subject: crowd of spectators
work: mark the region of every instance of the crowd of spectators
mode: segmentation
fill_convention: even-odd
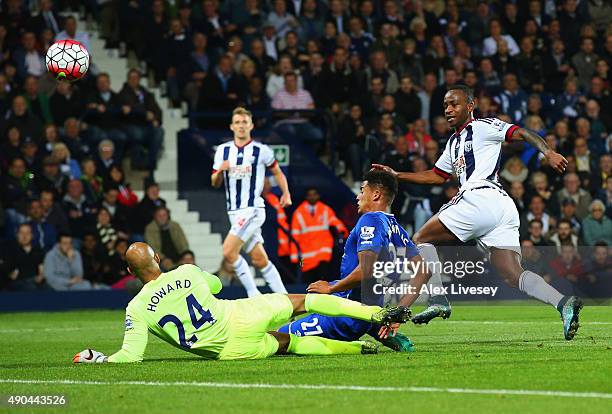
[[[113,164],[110,174],[115,177],[108,180],[95,176],[99,191],[85,178],[67,180],[65,194],[51,188],[43,188],[39,193],[23,198],[22,189],[17,187],[14,195],[20,197],[27,209],[23,215],[15,205],[2,209],[5,218],[1,223],[2,236],[0,240],[0,289],[17,290],[57,290],[122,289],[134,277],[128,274],[125,252],[132,241],[146,241],[160,254],[162,269],[170,270],[180,264],[194,262],[194,257],[180,225],[170,219],[165,200],[159,196],[159,184],[149,183],[141,201],[121,180],[121,169]],[[7,176],[16,178],[14,165]],[[84,170],[96,167],[86,165],[90,160],[82,162]],[[13,163],[18,166],[22,160],[18,159]]]
[[[156,219],[159,210],[169,214],[153,176],[163,143],[162,112],[152,93],[141,85],[141,72],[129,70],[125,79],[112,79],[125,84],[117,91],[112,89],[110,76],[95,69],[95,55],[87,78],[77,83],[56,82],[47,72],[44,62],[45,52],[53,41],[67,38],[79,40],[89,48],[88,33],[77,29],[77,20],[66,12],[67,2],[9,0],[1,3],[0,20],[0,290],[74,290],[123,288],[130,279],[124,257],[129,242],[154,238],[157,250],[164,253],[164,269],[170,269],[183,260],[194,260],[185,237],[175,242],[176,227]],[[145,194],[140,201],[126,180],[123,169],[126,159],[131,162],[131,170],[144,170],[147,183]],[[148,230],[155,223],[157,231]]]
[[[328,113],[333,121],[325,136],[314,120],[303,116],[278,121],[275,128],[282,136],[329,145],[332,139],[347,172],[344,178],[357,184],[372,161],[384,162],[401,171],[421,171],[432,168],[451,133],[443,116],[442,103],[447,87],[460,82],[474,88],[478,102],[476,117],[496,117],[537,131],[550,146],[568,158],[570,167],[563,177],[554,173],[535,149],[519,141],[504,146],[500,179],[518,205],[522,220],[521,235],[525,244],[534,237],[529,230],[542,224],[542,243],[596,246],[611,243],[612,188],[610,67],[612,63],[612,4],[601,0],[520,0],[516,1],[394,0],[253,0],[180,2],[171,5],[159,0],[147,4],[135,1],[111,10],[120,20],[109,41],[124,43],[155,71],[157,79],[166,83],[167,94],[176,104],[186,101],[192,111],[227,111],[239,104],[253,110],[286,109],[316,109]],[[441,187],[405,185],[393,209],[403,223],[416,230],[459,190],[453,182]],[[147,36],[122,28],[128,21],[152,31]],[[564,232],[569,222],[571,234]]]
[[[102,34],[111,45],[124,45],[126,51],[133,51],[165,86],[168,96],[176,103],[187,102],[192,111],[229,111],[239,104],[253,110],[280,109],[317,109],[334,115],[330,135],[344,151],[339,154],[354,181],[359,181],[368,162],[389,158],[403,139],[408,141],[408,155],[422,157],[429,166],[443,148],[450,132],[442,115],[442,100],[447,87],[461,81],[475,89],[478,100],[477,117],[495,116],[538,131],[567,156],[576,160],[580,174],[598,169],[598,157],[609,151],[612,115],[604,109],[610,107],[610,66],[612,62],[612,4],[602,0],[501,0],[497,1],[417,0],[234,0],[221,2],[217,0],[170,2],[156,1],[104,2],[100,10]],[[280,121],[279,130],[285,134],[319,142],[327,138],[300,113],[300,118]],[[505,159],[518,154],[531,172],[539,168],[540,160],[532,148],[512,147]]]
[[[337,154],[348,169],[346,179],[358,182],[371,161],[384,162],[399,170],[418,171],[431,168],[451,135],[441,105],[447,86],[462,82],[476,90],[477,117],[496,117],[534,130],[570,161],[566,175],[557,177],[534,148],[520,142],[505,144],[500,178],[520,209],[523,241],[535,239],[564,246],[609,244],[612,209],[612,99],[610,95],[610,68],[612,64],[612,5],[606,0],[406,0],[213,0],[168,2],[161,0],[83,2],[98,23],[109,47],[118,47],[121,53],[134,53],[177,106],[185,101],[191,111],[229,111],[239,104],[253,110],[286,109],[316,109],[331,115],[325,136],[314,119],[297,118],[283,119],[277,127],[281,134],[313,141],[326,148],[342,148]],[[0,28],[0,109],[7,115],[3,121],[2,150],[3,176],[8,196],[3,199],[6,220],[14,220],[14,211],[24,216],[40,182],[36,178],[48,175],[54,189],[67,187],[66,204],[85,210],[95,207],[81,195],[105,191],[104,172],[113,162],[95,162],[96,169],[81,164],[86,157],[101,158],[111,143],[119,154],[128,148],[141,168],[155,169],[156,152],[161,145],[160,112],[150,94],[139,85],[139,71],[132,71],[118,96],[109,90],[110,80],[100,73],[92,84],[65,85],[51,93],[40,77],[44,71],[31,56],[42,53],[61,26],[70,37],[78,35],[74,22],[63,23],[58,16],[51,20],[52,2],[41,0],[39,17],[30,17],[23,1],[13,0],[3,4]],[[441,187],[405,186],[393,209],[404,224],[416,229],[458,191],[454,182]],[[37,165],[32,153],[48,153],[52,157],[38,162],[44,174],[27,173]],[[87,114],[73,119],[79,108],[88,108]],[[11,196],[15,187],[21,191],[22,199]],[[76,96],[93,96],[83,105]],[[531,234],[540,224],[541,236]],[[101,191],[95,176],[102,177]]]

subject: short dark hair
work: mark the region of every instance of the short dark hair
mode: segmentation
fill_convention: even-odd
[[[163,210],[167,212],[169,216],[170,212],[170,211],[166,206],[160,205],[162,206],[157,206],[154,210],[154,215],[158,214],[156,213]]]
[[[195,258],[195,255],[193,251],[188,249],[184,251],[180,254],[180,256],[181,258],[187,255],[191,255],[192,256]]]
[[[72,239],[72,235],[70,233],[66,232],[62,232],[58,235],[57,240],[58,242],[62,242],[60,241],[64,238],[68,238]]]
[[[159,188],[159,184],[157,182],[153,181],[148,181],[145,186],[145,191],[152,187],[156,187]]]
[[[372,169],[364,175],[363,180],[368,182],[367,186],[378,187],[382,188],[389,203],[391,204],[398,192],[398,182],[396,177],[391,174],[381,170]]]
[[[474,102],[474,93],[473,89],[466,85],[460,84],[456,84],[458,85],[453,85],[448,87],[447,92],[454,90],[458,90],[463,92],[466,96],[468,104]]]
[[[572,227],[572,223],[569,219],[563,218],[561,218],[558,222],[557,226],[558,228],[560,224],[567,224],[570,228]]]
[[[530,220],[528,224],[529,226],[529,227],[533,224],[535,223],[540,224],[541,227],[543,227],[543,223],[542,220],[535,218],[531,220]]]

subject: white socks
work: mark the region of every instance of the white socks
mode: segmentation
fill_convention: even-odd
[[[249,298],[254,296],[261,295],[256,286],[254,278],[246,261],[240,254],[238,260],[232,264],[239,279],[246,290]]]
[[[273,292],[278,293],[286,294],[288,293],[281,279],[280,275],[278,271],[271,261],[268,260],[268,264],[264,267],[260,269],[264,278]]]
[[[422,243],[417,246],[420,255],[424,260],[427,270],[431,271],[431,276],[427,284],[429,288],[430,292],[433,288],[441,292],[443,286],[442,284],[440,271],[442,267],[436,249],[432,244],[428,243]],[[431,297],[436,295],[430,295]]]
[[[526,270],[519,277],[519,289],[523,292],[532,297],[556,307],[563,298],[563,295],[550,285],[540,276],[533,272]]]
[[[232,264],[239,279],[246,290],[248,297],[252,297],[262,294],[257,288],[254,277],[249,268],[247,261],[240,255],[238,260]],[[273,292],[278,293],[287,294],[287,291],[282,281],[278,271],[271,261],[268,261],[268,263],[264,268],[260,269],[265,280]]]

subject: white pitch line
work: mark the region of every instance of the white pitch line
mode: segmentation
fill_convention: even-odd
[[[419,392],[465,394],[506,395],[536,396],[581,398],[612,399],[612,393],[584,392],[576,392],[545,390],[480,389],[460,388],[416,387],[385,387],[350,385],[301,384],[240,383],[206,382],[186,382],[182,381],[172,382],[128,381],[91,381],[69,380],[40,380],[18,379],[0,379],[0,383],[25,384],[70,385],[97,385],[158,386],[163,387],[188,386],[208,388],[269,389],[295,389],[318,390],[359,391],[390,392]]]
[[[453,323],[458,324],[462,323],[469,324],[531,324],[558,324],[561,322],[551,321],[483,321],[461,320],[455,320],[451,321],[446,321],[442,323]],[[601,322],[593,321],[591,322],[580,322],[580,326],[591,325],[612,325],[612,322]]]

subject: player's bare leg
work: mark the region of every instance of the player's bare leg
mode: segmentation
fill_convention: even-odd
[[[442,292],[441,270],[440,261],[435,247],[432,243],[447,242],[455,242],[459,241],[455,235],[443,225],[436,214],[426,222],[420,230],[413,236],[413,240],[419,250],[419,253],[428,265],[427,267],[430,272],[428,283],[429,291],[435,292],[429,296],[427,308],[413,317],[412,320],[414,324],[426,324],[432,319],[436,317],[449,318],[451,314],[451,307],[445,295],[441,294],[435,294],[436,291]],[[410,284],[415,287],[418,292],[424,282],[413,279]],[[413,300],[416,300],[417,294]]]
[[[262,275],[273,292],[278,293],[286,294],[287,292],[279,273],[275,266],[269,259],[266,252],[261,243],[257,243],[250,252],[248,252],[252,260],[252,264],[261,271]]]
[[[564,296],[553,287],[546,282],[541,276],[533,272],[524,270],[520,263],[520,257],[518,253],[512,250],[507,249],[491,248],[491,262],[504,280],[511,286],[517,288],[530,296],[555,307],[560,312],[563,323],[565,339],[570,340],[575,336],[579,326],[579,314],[583,304],[580,298],[573,296]]]
[[[261,294],[257,288],[255,282],[254,277],[249,268],[248,264],[245,259],[241,256],[240,251],[244,243],[238,236],[230,233],[225,239],[223,245],[223,255],[225,260],[232,265],[238,278],[246,290],[249,297],[256,296]]]

